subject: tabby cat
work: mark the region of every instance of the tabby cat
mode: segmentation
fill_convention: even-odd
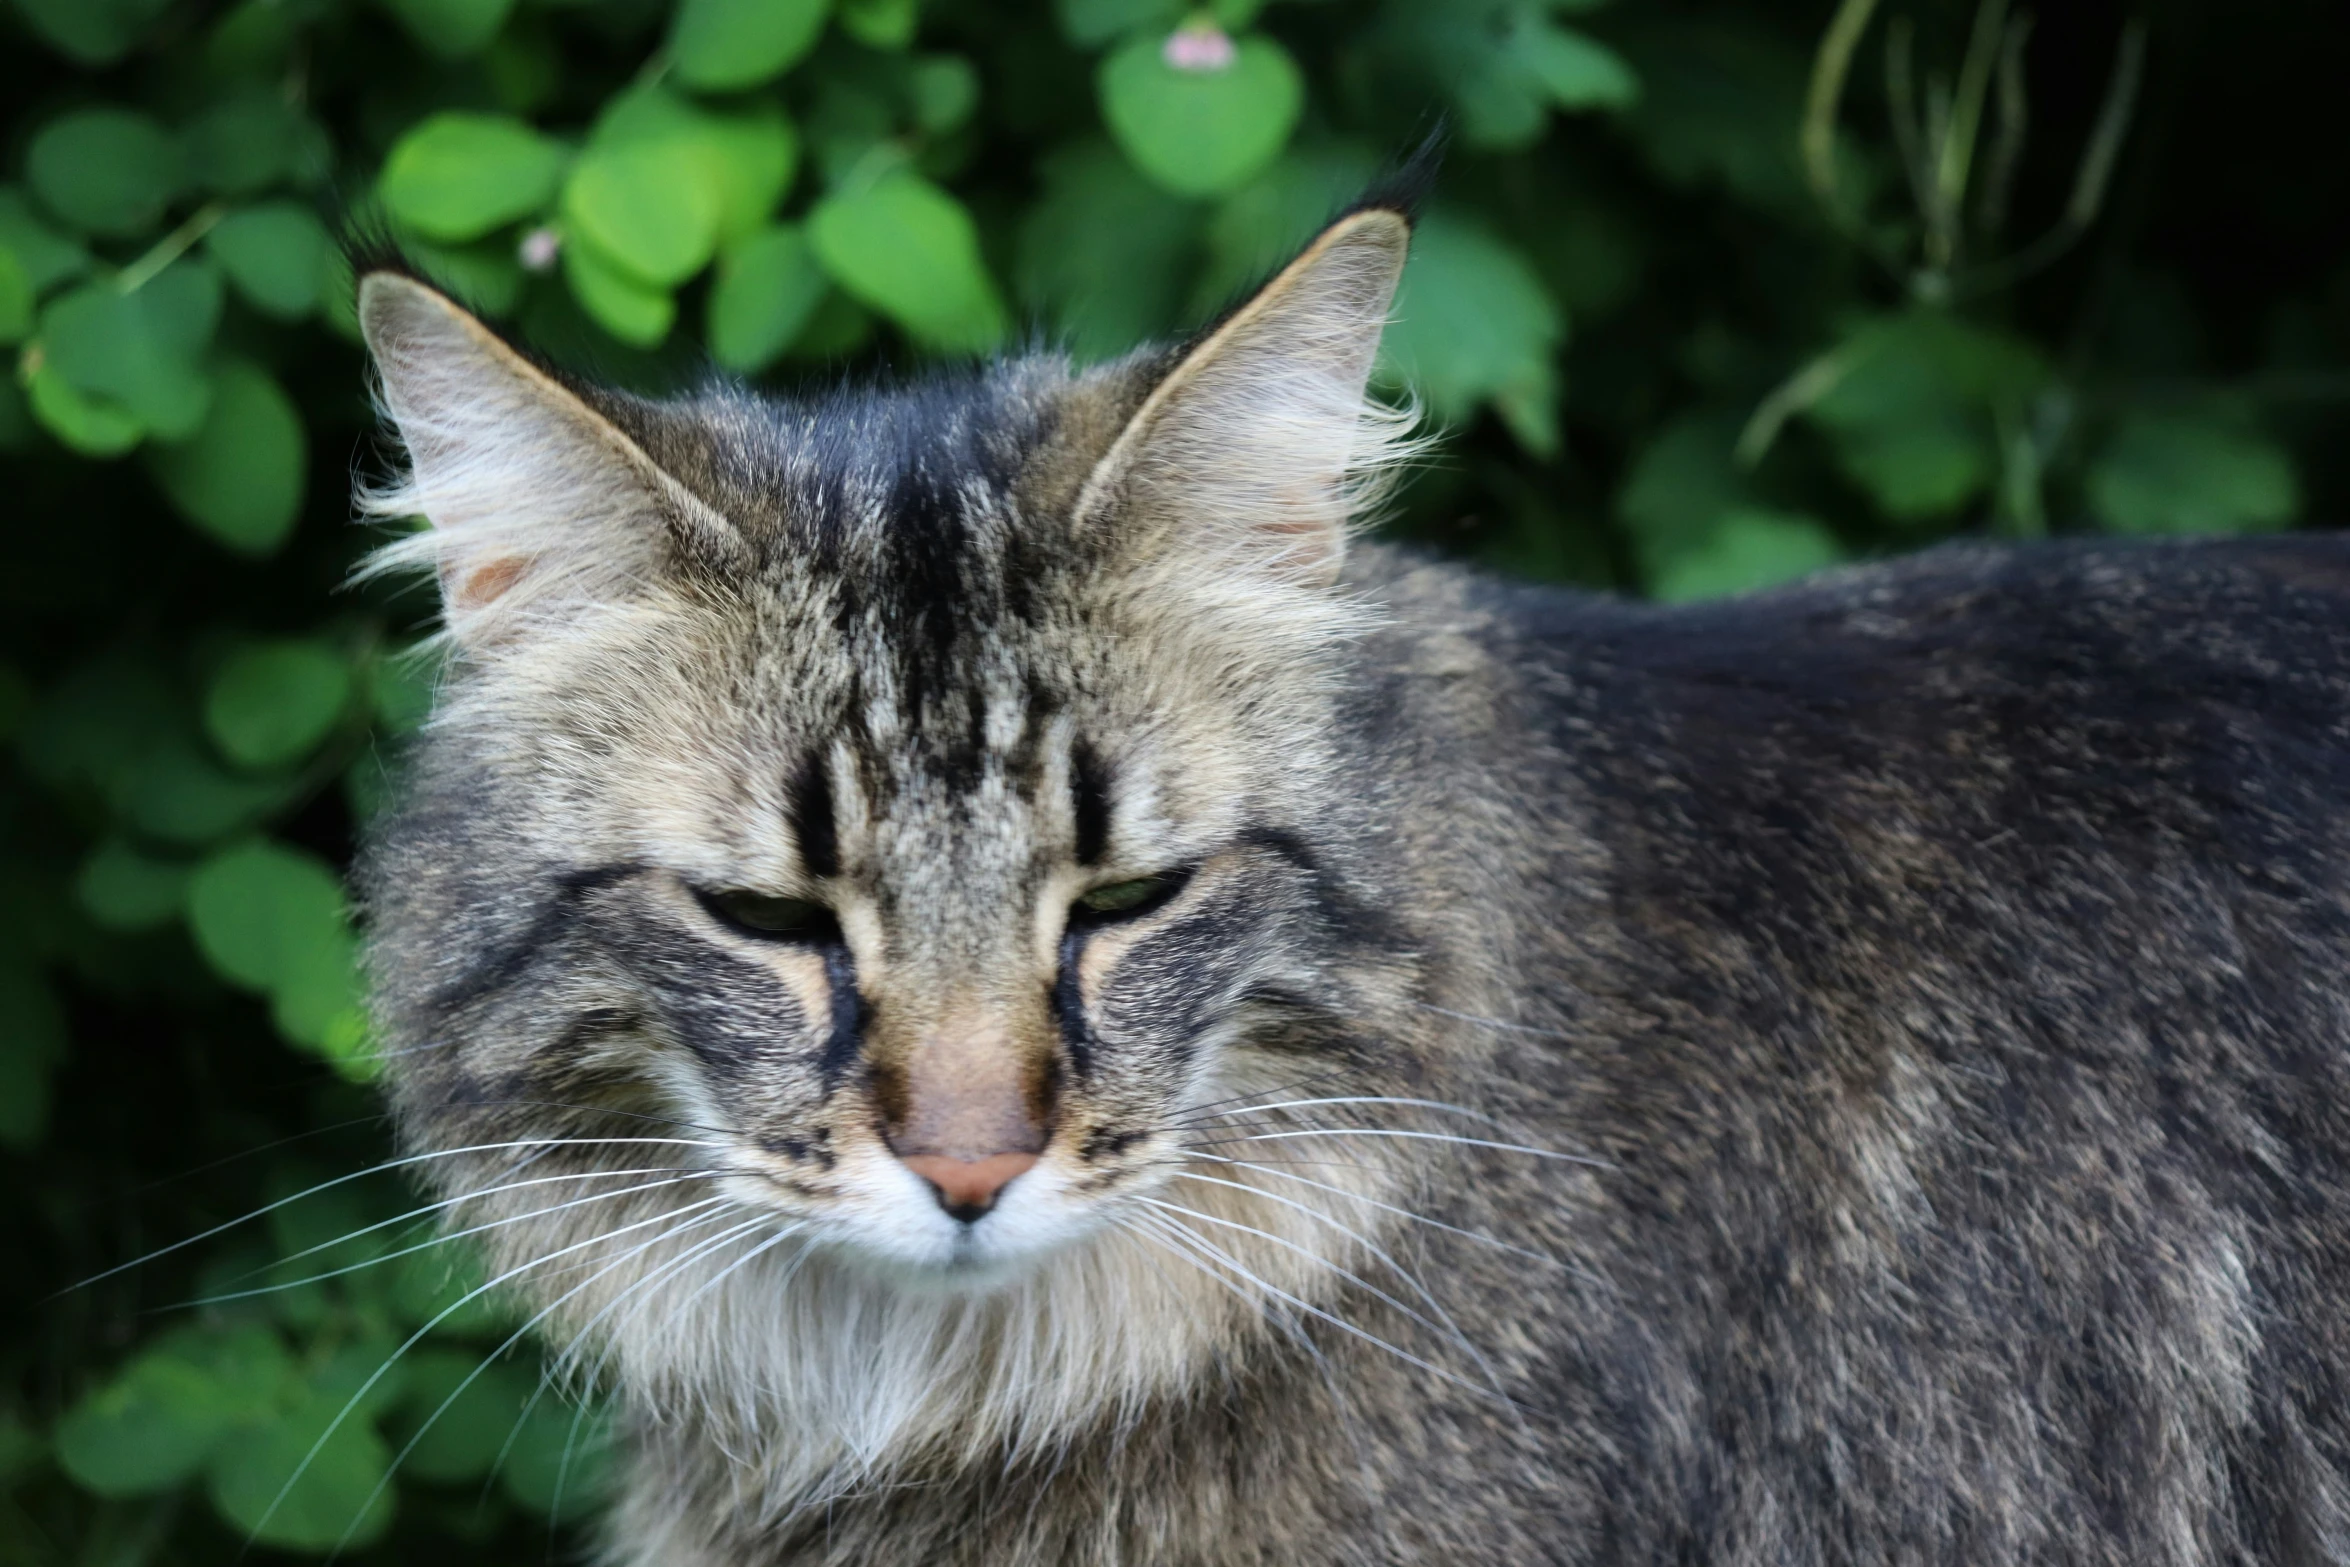
[[[362,874],[378,1018],[403,1137],[577,1378],[614,1390],[625,1452],[604,1555],[633,1567],[1010,1564],[2322,1562],[2350,1559],[2350,547],[2331,539],[1946,550],[1732,601],[1672,609],[1514,586],[1348,537],[1412,438],[1364,386],[1409,241],[1409,204],[1377,197],[1339,217],[1256,295],[1190,343],[1083,370],[1041,353],[901,384],[781,400],[727,385],[651,402],[549,371],[397,266],[365,271],[360,313],[408,466],[371,512],[430,519],[382,559],[437,574],[452,672]]]

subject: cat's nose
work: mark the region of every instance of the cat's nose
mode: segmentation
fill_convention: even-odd
[[[942,1154],[915,1154],[901,1158],[906,1167],[929,1182],[940,1204],[949,1216],[966,1223],[974,1222],[991,1210],[1005,1186],[1038,1163],[1038,1155],[1030,1152],[1003,1152],[970,1161]]]

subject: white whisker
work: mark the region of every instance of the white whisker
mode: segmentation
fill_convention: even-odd
[[[89,1277],[67,1287],[61,1294],[88,1286],[216,1236],[316,1194],[375,1174],[463,1155],[521,1148],[547,1148],[557,1146],[602,1146],[618,1144],[655,1144],[675,1146],[718,1147],[726,1145],[704,1140],[669,1138],[631,1138],[587,1139],[556,1137],[527,1139],[477,1145],[404,1156],[332,1178]]]
[[[298,1252],[243,1275],[250,1277],[394,1224],[408,1222],[426,1214],[499,1193],[548,1182],[661,1174],[670,1178],[633,1185],[619,1191],[594,1194],[438,1235],[427,1241],[304,1278],[199,1298],[172,1309],[186,1309],[254,1297],[327,1280],[489,1231],[588,1204],[609,1201],[686,1182],[724,1177],[728,1171],[685,1171],[651,1168],[634,1170],[579,1172],[514,1182],[438,1202]]]
[[[1446,1332],[1492,1376],[1490,1367],[1415,1277],[1374,1246],[1325,1215],[1314,1215],[1355,1239],[1407,1282],[1443,1319],[1441,1324],[1337,1263],[1307,1247],[1264,1229],[1162,1200],[1145,1197],[1138,1200],[1155,1208],[1257,1237],[1320,1265],[1324,1270],[1353,1285],[1422,1327],[1438,1332]],[[1497,1383],[1491,1391],[1506,1400]]]
[[[1388,1353],[1409,1364],[1485,1398],[1495,1397],[1491,1391],[1449,1370],[1418,1357],[1341,1318],[1271,1284],[1247,1270],[1225,1252],[1186,1226],[1171,1222],[1171,1230],[1223,1268],[1227,1268],[1267,1294]]]
[[[1262,1163],[1195,1151],[1189,1156],[1290,1181],[1339,1196],[1437,1230],[1456,1235],[1479,1244],[1552,1266],[1572,1269],[1573,1265],[1545,1253],[1513,1244],[1492,1236],[1448,1223],[1331,1183],[1316,1180]]]
[[[322,1432],[252,1528],[256,1536],[274,1515],[301,1476],[341,1425],[405,1353],[451,1315],[490,1291],[546,1263],[587,1247],[603,1244],[616,1236],[655,1223],[670,1222],[698,1209],[731,1200],[722,1196],[714,1196],[669,1213],[641,1220],[617,1230],[600,1234],[521,1264],[476,1287],[442,1310],[415,1331],[372,1373]],[[644,1245],[657,1244],[662,1237],[657,1236]],[[375,1499],[371,1494],[367,1506]]]
[[[1390,1128],[1316,1128],[1252,1134],[1234,1138],[1206,1140],[1197,1145],[1202,1148],[1224,1146],[1234,1143],[1337,1136],[1380,1137],[1431,1141],[1519,1154],[1597,1168],[1614,1169],[1614,1164],[1601,1159],[1524,1145],[1438,1133]]]
[[[390,1483],[399,1466],[438,1419],[486,1369],[511,1350],[528,1334],[563,1305],[607,1275],[649,1249],[709,1223],[718,1222],[728,1216],[726,1208],[690,1221],[683,1221],[683,1214],[715,1204],[731,1204],[731,1200],[719,1195],[679,1210],[592,1238],[566,1250],[599,1243],[647,1223],[673,1221],[671,1227],[641,1243],[605,1265],[535,1314],[479,1363],[450,1393],[402,1447],[387,1466],[384,1474],[360,1506],[330,1555],[338,1555],[375,1501]],[[372,1386],[433,1324],[428,1324],[394,1352],[353,1398],[321,1437],[272,1504],[273,1510],[343,1419]],[[270,1514],[265,1512],[260,1523],[266,1523]]]
[[[1363,1234],[1314,1206],[1240,1182],[1184,1171],[1177,1178],[1231,1189],[1294,1209],[1351,1240],[1411,1288],[1437,1319],[1441,1328],[1477,1363],[1498,1396],[1507,1397],[1491,1364],[1417,1275],[1402,1266],[1390,1253]],[[1370,1292],[1418,1320],[1426,1321],[1373,1288]]]

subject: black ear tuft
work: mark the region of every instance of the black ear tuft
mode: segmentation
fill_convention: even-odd
[[[1449,135],[1449,124],[1439,116],[1415,148],[1376,177],[1360,197],[1336,216],[1342,217],[1366,210],[1393,211],[1414,227],[1437,181]]]
[[[477,316],[484,314],[462,288],[457,287],[409,252],[394,233],[379,207],[371,205],[344,205],[333,227],[338,246],[350,271],[350,285],[355,292],[370,275],[391,275],[419,282]]]
[[[372,273],[391,273],[427,283],[432,282],[418,263],[407,254],[379,213],[346,209],[336,227],[336,241],[352,274],[353,286]]]

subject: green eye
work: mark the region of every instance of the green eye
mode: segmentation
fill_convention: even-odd
[[[700,892],[701,901],[722,921],[754,935],[803,940],[833,939],[839,928],[830,910],[815,901],[740,891]]]
[[[1087,913],[1097,915],[1117,915],[1137,912],[1160,901],[1174,890],[1181,880],[1179,875],[1168,873],[1109,884],[1089,890],[1077,899],[1078,907]]]

